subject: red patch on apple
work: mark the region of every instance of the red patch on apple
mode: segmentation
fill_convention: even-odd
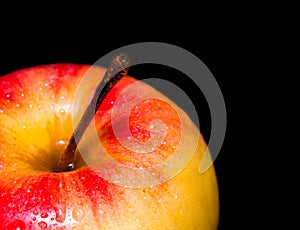
[[[116,132],[112,126],[111,121],[101,129],[100,135],[100,139],[107,152],[117,161],[129,167],[138,168],[148,168],[155,167],[164,163],[171,157],[180,143],[181,135],[181,122],[177,113],[168,102],[155,98],[151,98],[147,99],[144,99],[134,106],[130,113],[128,121],[127,122],[126,117],[121,117],[113,122],[117,122],[116,126],[119,127],[129,122],[130,137],[128,133]],[[149,146],[145,146],[151,137],[151,128],[152,126],[151,121],[159,120],[167,129],[165,138],[157,141],[160,141],[155,145],[150,143]],[[135,150],[135,146],[131,147],[126,146],[126,144],[122,144],[121,139],[126,139],[129,138],[134,138],[138,143]],[[147,152],[139,152],[139,148],[148,149]],[[154,127],[153,133],[162,131]]]

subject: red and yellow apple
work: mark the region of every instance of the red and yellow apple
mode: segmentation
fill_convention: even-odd
[[[207,147],[198,130],[185,113],[160,93],[145,83],[141,83],[134,87],[135,92],[149,92],[149,98],[141,101],[131,112],[129,118],[129,125],[132,136],[142,142],[150,138],[149,121],[156,119],[162,120],[168,129],[163,144],[150,154],[135,154],[120,144],[114,133],[111,118],[113,105],[122,91],[138,80],[125,76],[109,93],[95,115],[95,125],[100,140],[106,150],[117,162],[125,167],[150,168],[169,159],[179,144],[180,134],[188,140],[196,140],[197,144],[196,150],[186,142],[181,146],[183,154],[193,152],[193,156],[187,165],[174,177],[160,184],[144,188],[128,188],[117,185],[101,176],[95,169],[97,161],[93,167],[86,164],[86,160],[77,153],[74,171],[58,173],[54,172],[55,165],[63,152],[74,129],[73,118],[80,115],[73,114],[75,97],[79,95],[77,89],[84,75],[89,70],[97,79],[105,74],[105,68],[71,64],[55,64],[28,68],[0,77],[0,229],[148,229],[177,229],[216,230],[218,223],[218,189],[213,165],[203,173],[198,172],[199,165]],[[93,160],[102,155],[101,151],[94,151],[91,144],[90,149],[91,155],[85,157]],[[84,102],[90,93],[83,89],[80,96]],[[83,145],[88,138],[88,130],[81,141]]]

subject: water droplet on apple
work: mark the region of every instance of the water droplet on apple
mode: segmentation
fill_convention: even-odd
[[[98,214],[103,214],[105,212],[102,210],[97,211],[100,213]]]
[[[47,218],[48,216],[48,214],[46,213],[42,213],[41,216],[41,218]]]
[[[65,110],[64,109],[60,109],[60,113],[63,114],[65,113]]]
[[[59,183],[59,188],[61,189],[63,186],[62,182]]]
[[[38,223],[38,226],[43,229],[47,228],[47,223],[46,223],[43,221],[42,221]]]
[[[67,143],[63,140],[60,140],[55,143],[58,145],[65,145]]]
[[[54,208],[56,214],[56,218],[54,219],[58,222],[63,223],[65,219],[65,214],[66,214],[65,210],[64,210],[61,208],[55,207],[57,208]]]
[[[21,95],[23,98],[25,96],[23,92]]]
[[[29,104],[29,107],[32,108],[34,106],[31,104]]]
[[[14,203],[10,203],[9,202],[8,207],[12,209],[13,207],[14,209],[15,205]]]
[[[34,215],[38,215],[38,211],[35,209],[34,208],[33,213]]]
[[[79,221],[80,221],[84,218],[85,214],[84,210],[80,208],[76,208],[72,211],[72,215],[74,219],[74,220]]]
[[[31,218],[34,220],[32,221],[36,221],[36,217]]]
[[[4,113],[4,110],[0,109],[0,113]]]
[[[65,219],[65,217],[63,216],[56,216],[55,220],[58,222],[63,223]]]
[[[26,228],[26,226],[24,222],[20,220],[16,220],[14,221],[8,225],[8,229],[17,230],[25,230]]]
[[[20,105],[18,104],[16,104],[17,109]]]
[[[75,168],[75,164],[73,163],[69,163],[71,164],[68,164],[67,168],[71,170],[73,170]]]

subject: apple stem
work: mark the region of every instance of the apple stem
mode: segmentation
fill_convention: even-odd
[[[75,154],[78,144],[91,121],[102,103],[107,95],[111,90],[117,83],[123,77],[127,74],[128,70],[129,63],[129,59],[127,55],[121,53],[113,58],[102,80],[99,84],[91,101],[80,120],[72,135],[66,148],[60,159],[58,161],[54,170],[56,172],[66,172],[74,170],[75,166]]]

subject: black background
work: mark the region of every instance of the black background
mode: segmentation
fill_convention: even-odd
[[[250,104],[249,99],[244,92],[250,81],[242,67],[244,63],[243,54],[251,49],[243,40],[249,34],[237,27],[231,28],[232,21],[219,21],[212,25],[197,24],[197,17],[180,26],[171,20],[164,24],[155,24],[134,25],[128,24],[125,28],[118,24],[110,22],[93,26],[70,20],[65,23],[39,25],[35,22],[14,25],[3,23],[0,46],[0,76],[5,74],[23,68],[42,64],[57,63],[69,63],[92,64],[104,55],[113,50],[129,44],[148,41],[169,43],[185,49],[196,55],[210,70],[216,79],[222,91],[227,109],[227,133],[220,153],[215,162],[215,167],[217,175],[220,195],[220,220],[219,229],[243,229],[243,225],[252,226],[259,218],[257,212],[249,214],[249,209],[254,206],[249,197],[257,195],[248,183],[251,179],[243,173],[247,171],[248,161],[252,157],[248,154],[249,142],[240,130],[251,130],[250,124],[245,116],[247,112],[245,108]],[[140,79],[160,76],[176,84],[188,94],[197,108],[201,111],[200,124],[205,140],[209,140],[210,130],[210,115],[205,99],[199,90],[184,76],[175,70],[166,67],[154,65],[144,65],[131,68],[129,74]],[[192,26],[195,22],[198,27]],[[254,192],[249,196],[250,190]],[[177,98],[172,98],[175,102]]]

